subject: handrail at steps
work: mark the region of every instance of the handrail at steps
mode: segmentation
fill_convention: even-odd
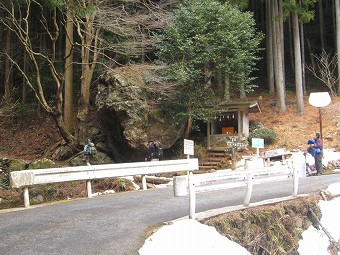
[[[244,206],[249,206],[252,190],[254,184],[260,184],[272,181],[275,181],[293,178],[293,192],[292,196],[297,196],[298,190],[298,170],[285,165],[280,167],[269,167],[258,169],[254,169],[247,171],[232,172],[220,174],[207,174],[183,176],[175,176],[173,179],[174,196],[185,196],[189,195],[189,218],[195,219],[196,196],[196,192],[204,192],[216,190],[227,189],[238,187],[247,186],[247,189],[244,200]]]
[[[142,176],[143,189],[146,190],[146,180],[145,175],[150,174],[162,173],[169,172],[190,171],[198,170],[198,158],[194,158],[190,159],[169,160],[159,161],[136,162],[132,163],[108,164],[59,168],[40,169],[30,170],[14,171],[10,173],[11,188],[17,188],[24,187],[24,199],[25,207],[29,207],[29,198],[28,187],[41,184],[75,181],[87,181],[87,193],[88,197],[92,197],[92,193],[91,180],[98,179],[118,177],[140,175]]]

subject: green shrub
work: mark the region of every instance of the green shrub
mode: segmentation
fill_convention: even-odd
[[[194,154],[195,157],[200,159],[203,158],[204,158],[204,156],[206,153],[206,147],[205,145],[195,144],[194,147],[194,152],[195,156]]]
[[[0,174],[0,190],[1,188],[4,189],[10,189],[10,177],[9,173],[4,173]]]
[[[57,189],[53,186],[52,186],[47,189],[47,193],[49,197],[54,198],[57,196]]]
[[[251,143],[252,138],[259,138],[264,139],[265,146],[266,145],[273,144],[275,141],[277,135],[275,131],[271,129],[263,127],[262,127],[260,128],[259,128],[252,130],[249,136],[249,143]]]

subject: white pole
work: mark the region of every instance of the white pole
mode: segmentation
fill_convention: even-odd
[[[253,176],[252,174],[248,174],[247,179],[247,190],[246,195],[244,201],[244,206],[249,206],[251,196],[252,192],[253,184]]]
[[[143,190],[147,190],[147,184],[146,179],[146,175],[142,175],[142,184]]]
[[[92,189],[91,180],[87,180],[86,182],[87,188],[87,195],[90,199],[92,196]]]
[[[298,193],[298,183],[299,179],[298,172],[297,168],[294,168],[294,173],[293,171],[294,177],[294,181],[293,192],[293,196],[296,197]]]
[[[24,204],[27,209],[30,205],[29,196],[29,192],[28,187],[25,187],[24,190]]]
[[[195,219],[196,196],[195,191],[195,185],[192,177],[193,177],[192,173],[190,173],[189,177],[188,175],[189,187],[189,219]]]

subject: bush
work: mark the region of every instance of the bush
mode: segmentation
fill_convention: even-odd
[[[271,129],[263,127],[260,128],[252,130],[249,136],[249,143],[251,143],[252,138],[259,138],[264,139],[265,146],[266,145],[273,144],[275,141],[277,135],[275,131]]]

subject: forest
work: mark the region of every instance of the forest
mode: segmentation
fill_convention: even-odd
[[[339,77],[340,73],[340,0],[334,0],[136,0],[1,0],[0,8],[0,116],[5,116],[13,109],[43,111],[53,119],[63,140],[75,152],[80,151],[87,135],[82,127],[90,110],[94,106],[90,99],[94,87],[103,73],[120,67],[147,64],[162,67],[152,80],[163,85],[150,100],[160,100],[167,111],[187,123],[186,136],[190,133],[191,122],[209,118],[207,107],[223,101],[235,101],[246,98],[249,93],[259,88],[276,97],[276,107],[282,112],[286,111],[286,93],[294,93],[296,100],[297,114],[303,115],[305,110],[303,97],[312,91],[328,91],[333,98],[340,95]],[[318,86],[313,85],[313,80],[319,80]]]

